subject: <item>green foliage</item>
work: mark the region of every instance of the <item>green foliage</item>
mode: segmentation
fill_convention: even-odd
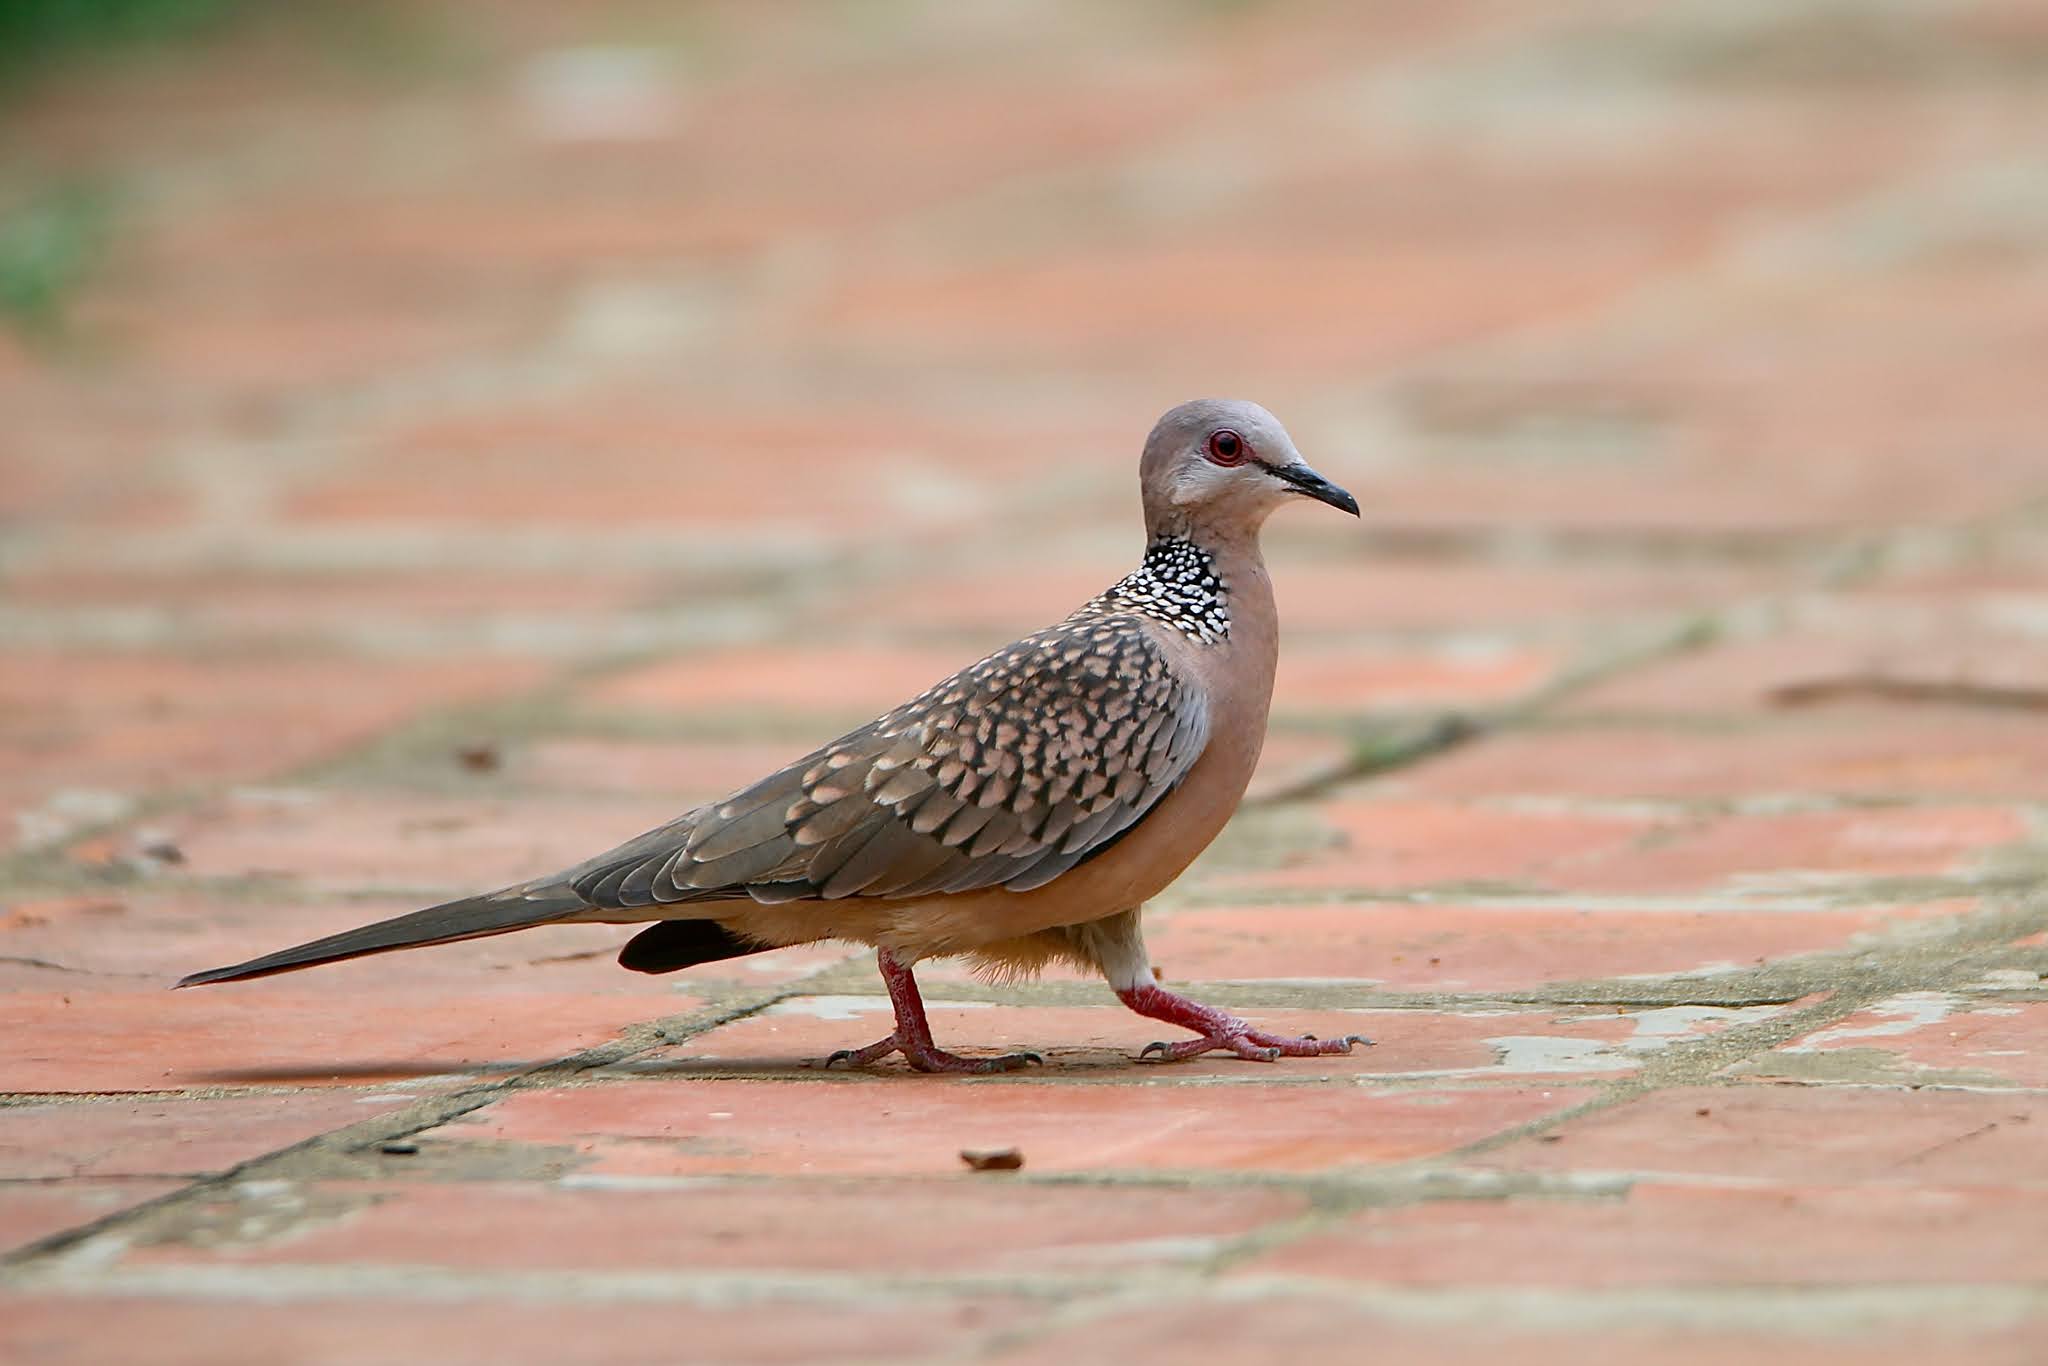
[[[0,217],[0,319],[24,335],[47,341],[63,332],[65,301],[71,290],[93,266],[105,245],[111,208],[105,193],[87,185],[66,185],[45,192],[19,208]]]
[[[57,59],[115,48],[140,46],[184,37],[213,28],[241,7],[241,0],[0,0],[0,89],[43,73]]]

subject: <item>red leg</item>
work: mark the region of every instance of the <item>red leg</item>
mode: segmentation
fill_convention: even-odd
[[[1372,1040],[1356,1035],[1325,1041],[1311,1036],[1291,1037],[1275,1035],[1256,1030],[1245,1021],[1220,1010],[1200,1004],[1152,983],[1116,991],[1120,999],[1136,1013],[1195,1031],[1201,1037],[1172,1043],[1154,1042],[1141,1051],[1141,1059],[1157,1052],[1163,1061],[1176,1061],[1217,1049],[1226,1049],[1248,1060],[1274,1061],[1283,1056],[1307,1056],[1348,1053],[1354,1044],[1371,1045]]]
[[[826,1067],[842,1062],[861,1067],[899,1051],[914,1070],[926,1072],[988,1073],[1012,1070],[1044,1060],[1036,1053],[1018,1053],[978,1059],[962,1057],[936,1048],[910,966],[900,962],[887,949],[877,950],[878,966],[890,996],[896,1017],[896,1029],[887,1037],[863,1048],[837,1051],[826,1059]]]

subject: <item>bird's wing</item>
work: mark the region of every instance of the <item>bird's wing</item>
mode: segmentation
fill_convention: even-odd
[[[1206,698],[1135,618],[1109,615],[1074,619],[1009,645],[870,724],[715,805],[706,806],[570,871],[568,884],[594,907],[619,909],[742,897],[768,903],[853,896],[907,898],[1001,886],[1020,892],[1041,886],[1108,846],[1132,827],[1187,775],[1209,738]]]

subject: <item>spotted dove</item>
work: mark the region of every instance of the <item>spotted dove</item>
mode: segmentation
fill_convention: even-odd
[[[184,979],[180,987],[245,979],[375,953],[567,922],[647,924],[619,953],[623,967],[653,974],[794,944],[836,939],[874,945],[897,1021],[890,1036],[831,1060],[865,1064],[899,1051],[916,1070],[990,1072],[1038,1060],[1031,1053],[971,1059],[935,1047],[911,970],[920,960],[961,954],[996,972],[1030,972],[1057,960],[1099,970],[1131,1010],[1194,1031],[1196,1037],[1144,1050],[1170,1061],[1221,1048],[1251,1060],[1348,1051],[1355,1039],[1281,1038],[1164,989],[1154,978],[1139,927],[1141,905],[1171,883],[1221,830],[1245,792],[1264,738],[1276,659],[1276,610],[1257,535],[1277,506],[1302,495],[1357,515],[1356,500],[1305,465],[1279,421],[1256,403],[1204,400],[1171,409],[1148,435],[1139,470],[1148,543],[1140,566],[1058,624],[1010,644],[876,719],[723,800],[699,808],[561,873],[440,905]]]

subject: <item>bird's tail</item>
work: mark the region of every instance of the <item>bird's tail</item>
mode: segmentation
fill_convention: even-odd
[[[452,901],[281,950],[231,966],[191,974],[175,984],[180,988],[254,978],[367,955],[500,934],[563,919],[588,905],[571,888],[556,884],[542,887],[520,886]]]

